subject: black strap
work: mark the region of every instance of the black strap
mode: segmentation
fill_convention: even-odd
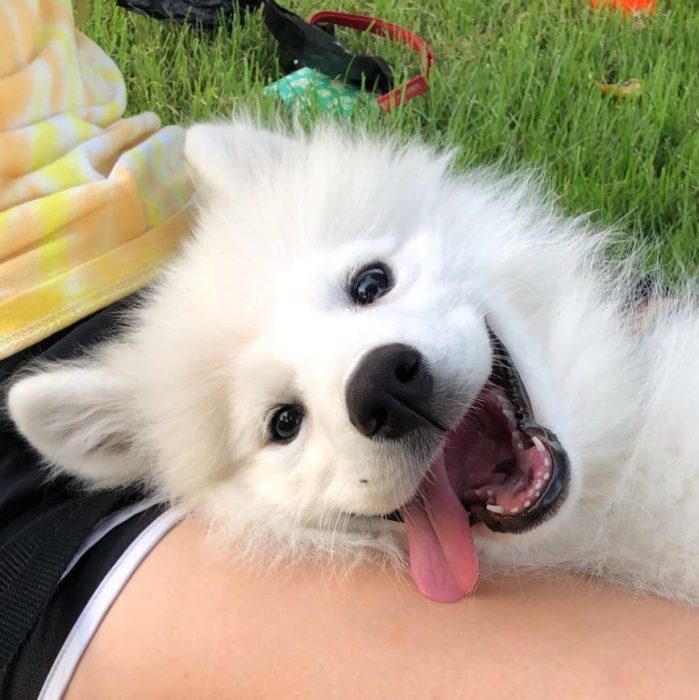
[[[69,563],[97,523],[123,500],[125,495],[123,491],[109,491],[77,496],[33,520],[14,538],[0,549],[0,689],[6,671],[53,595]]]
[[[137,295],[132,295],[80,321],[25,350],[0,361],[0,698],[6,698],[5,685],[13,661],[54,596],[67,566],[99,521],[114,510],[141,497],[135,490],[120,490],[86,493],[67,477],[57,477],[47,481],[40,457],[17,433],[3,409],[3,395],[15,371],[25,363],[35,360],[60,360],[78,357],[90,347],[118,332],[123,313],[137,301]]]

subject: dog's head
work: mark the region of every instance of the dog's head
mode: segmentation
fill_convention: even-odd
[[[145,478],[167,496],[214,514],[219,521],[292,537],[303,531],[317,544],[378,541],[393,526],[385,518],[401,509],[420,537],[436,537],[448,549],[444,526],[468,536],[467,516],[453,513],[459,501],[493,530],[519,532],[542,524],[577,489],[576,464],[569,470],[568,453],[593,448],[614,429],[585,408],[588,431],[574,447],[568,441],[579,436],[570,422],[582,401],[567,399],[561,383],[576,392],[599,379],[588,363],[580,370],[577,331],[604,335],[608,326],[584,324],[597,303],[579,276],[588,252],[574,224],[563,222],[541,206],[517,179],[496,184],[485,173],[461,179],[449,174],[449,159],[420,146],[396,147],[384,141],[321,130],[309,137],[291,137],[242,123],[196,126],[187,133],[186,154],[203,197],[194,235],[153,288],[125,335],[83,362],[36,373],[18,381],[9,394],[10,413],[23,433],[52,463],[100,487]]]

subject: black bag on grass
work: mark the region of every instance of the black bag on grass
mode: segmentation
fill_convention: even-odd
[[[257,9],[261,4],[261,0],[116,0],[118,6],[130,11],[149,16],[156,19],[191,25],[201,29],[212,31],[221,25],[228,26],[239,19],[244,11]]]

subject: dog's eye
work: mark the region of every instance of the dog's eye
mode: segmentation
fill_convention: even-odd
[[[351,286],[351,292],[353,300],[360,305],[368,305],[373,303],[391,289],[392,285],[390,270],[384,265],[375,263],[370,266],[363,269],[355,276]]]
[[[303,411],[299,406],[293,405],[283,405],[273,415],[269,427],[270,438],[276,442],[289,442],[293,440],[299,432],[303,419]]]

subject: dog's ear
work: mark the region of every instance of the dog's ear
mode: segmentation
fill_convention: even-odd
[[[114,486],[138,479],[145,471],[144,460],[135,452],[133,434],[129,427],[134,418],[128,415],[125,391],[106,369],[96,364],[92,366],[67,366],[26,376],[15,383],[8,392],[7,405],[10,416],[21,433],[42,455],[48,462],[98,487]]]
[[[210,192],[230,195],[231,188],[258,177],[280,162],[287,155],[299,147],[298,141],[284,135],[261,128],[246,120],[241,120],[230,123],[197,124],[189,128],[185,136],[184,154],[198,184],[203,186]]]

